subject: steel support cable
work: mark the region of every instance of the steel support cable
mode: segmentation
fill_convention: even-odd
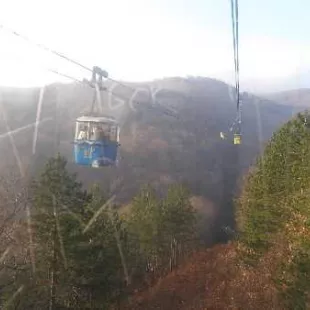
[[[2,24],[0,24],[0,30],[3,29],[31,44],[37,47],[55,55],[88,71],[93,73],[94,71],[93,69],[88,67],[73,59],[68,57],[63,54],[48,47],[42,44],[37,43],[26,36],[23,35],[18,32],[7,27]],[[53,69],[50,69],[44,68],[48,71],[63,77],[73,80],[73,81],[78,83],[85,84],[85,82],[81,81],[76,78],[66,74],[60,72]],[[117,81],[111,78],[107,77],[105,78],[109,80],[129,89],[135,92],[135,88],[132,87]],[[176,115],[172,115],[171,111],[166,110],[168,111],[160,111],[164,114],[171,115],[169,116],[174,116]],[[110,91],[106,89],[104,91],[108,92],[117,97],[121,97],[117,95],[116,95],[111,91]]]
[[[237,110],[237,114],[236,121],[238,128],[237,130],[239,134],[240,132],[241,116],[240,93],[239,70],[239,23],[238,0],[231,0],[231,16],[232,22],[233,40],[234,60],[235,82],[236,100]]]
[[[90,68],[71,58],[53,49],[48,47],[45,45],[38,43],[37,43],[26,36],[21,34],[18,32],[7,27],[2,24],[0,24],[0,29],[3,29],[18,37],[31,44],[45,51],[55,55],[71,63],[80,67],[81,68],[90,72],[93,72],[93,68]],[[105,78],[107,79],[131,90],[135,91],[135,89],[130,86],[127,85],[108,77]]]

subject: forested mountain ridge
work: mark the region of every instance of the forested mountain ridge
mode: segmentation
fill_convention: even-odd
[[[240,195],[236,202],[236,216],[237,224],[234,241],[226,245],[217,245],[210,249],[199,251],[175,271],[159,281],[155,286],[133,296],[125,305],[125,309],[236,309],[310,309],[309,292],[310,260],[309,227],[310,215],[309,211],[310,123],[309,113],[305,112],[297,115],[275,132],[267,144],[265,151],[245,177]]]
[[[233,88],[224,83],[210,78],[173,78],[138,84],[129,84],[130,88],[120,85],[109,85],[116,97],[107,92],[102,92],[102,100],[105,104],[105,112],[110,113],[118,119],[121,125],[121,138],[120,161],[118,167],[96,170],[77,166],[72,163],[72,141],[75,118],[88,109],[92,98],[92,90],[87,86],[76,84],[63,85],[59,84],[48,85],[45,89],[40,120],[49,119],[40,124],[35,156],[32,155],[34,126],[14,135],[14,141],[26,170],[39,168],[47,159],[58,151],[69,159],[68,169],[78,173],[78,177],[87,186],[98,181],[106,191],[117,180],[122,183],[117,195],[118,202],[128,202],[144,183],[150,183],[160,191],[169,184],[176,182],[185,182],[190,188],[193,194],[198,197],[205,197],[213,209],[210,213],[222,219],[215,226],[221,227],[233,225],[231,201],[237,178],[253,163],[256,156],[263,149],[264,143],[281,124],[290,118],[293,110],[291,106],[281,105],[268,100],[259,98],[246,93],[242,94],[243,110],[243,143],[236,152],[229,129],[236,115],[236,108],[233,99]],[[3,106],[9,126],[12,130],[35,122],[40,89],[25,89],[20,92],[15,89],[4,89],[2,93]],[[1,138],[1,163],[4,168],[16,164],[9,138]],[[160,106],[171,107],[176,111],[178,118],[162,114]],[[225,141],[220,139],[220,131],[228,132],[228,137]],[[2,122],[1,132],[6,132],[6,128]],[[138,92],[134,93],[133,88],[138,88]],[[150,94],[155,94],[155,100]],[[150,102],[156,107],[151,107]]]
[[[131,89],[114,89],[122,99],[111,103],[106,113],[113,114],[121,124],[121,146],[119,166],[102,169],[78,167],[72,163],[72,137],[75,118],[86,110],[92,94],[88,88],[80,85],[50,85],[43,89],[27,89],[20,95],[14,90],[13,103],[11,90],[3,91],[1,105],[2,180],[0,187],[3,204],[0,216],[1,231],[0,240],[3,253],[0,302],[5,306],[14,305],[16,309],[51,308],[95,308],[124,303],[142,308],[161,305],[165,308],[235,307],[259,309],[265,304],[277,309],[292,305],[297,295],[301,305],[306,305],[307,280],[299,272],[307,261],[307,243],[304,239],[302,225],[306,221],[304,203],[290,214],[290,205],[299,198],[304,202],[305,187],[299,182],[303,169],[307,167],[308,117],[301,116],[285,125],[273,135],[274,131],[290,118],[295,108],[259,98],[246,93],[242,94],[243,112],[243,145],[233,146],[231,132],[224,141],[218,136],[221,131],[227,131],[235,116],[235,105],[232,99],[232,89],[224,83],[204,78],[174,79],[145,84],[146,91],[140,83],[138,96],[127,93]],[[287,243],[297,259],[276,273],[279,284],[270,279],[271,270],[278,262],[277,253],[287,249]],[[205,251],[204,246],[228,240],[233,236],[238,237],[237,241]],[[236,228],[233,199],[239,186],[243,185],[237,205],[238,216]],[[256,160],[256,168],[251,169],[245,184],[238,183],[241,177]],[[42,122],[39,127],[38,139],[34,140],[34,127],[39,114]],[[177,117],[162,114],[164,107],[172,108]],[[165,303],[166,297],[175,296],[173,304]],[[152,288],[154,284],[169,273],[168,278]],[[290,270],[295,278],[287,278],[283,275]],[[37,107],[40,96],[43,101],[41,112]],[[144,291],[137,300],[133,292]],[[287,228],[284,239],[278,233]],[[296,223],[300,234],[291,229]],[[274,240],[278,247],[269,251]],[[290,163],[289,170],[285,170],[283,163]],[[68,164],[65,158],[55,153],[61,153],[70,160]],[[289,226],[284,225],[288,218],[292,219]],[[34,182],[26,183],[32,175]],[[112,108],[116,102],[122,107]],[[154,292],[149,296],[148,287]],[[282,199],[283,189],[287,195]],[[265,149],[265,143],[272,136]],[[19,100],[25,100],[24,106]],[[193,280],[184,282],[184,278]]]

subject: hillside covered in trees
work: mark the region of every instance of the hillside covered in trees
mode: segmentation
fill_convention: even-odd
[[[307,192],[309,163],[309,141],[308,114],[302,114],[282,126],[299,107],[277,103],[242,93],[244,144],[237,148],[232,144],[230,133],[223,141],[219,136],[220,131],[227,131],[235,115],[229,86],[221,82],[204,78],[175,78],[135,86],[158,90],[156,100],[151,106],[141,93],[135,103],[125,100],[121,109],[105,109],[117,118],[121,125],[121,143],[120,162],[117,167],[96,170],[72,164],[72,136],[75,118],[87,108],[91,93],[77,85],[48,85],[45,90],[29,89],[20,92],[8,88],[2,92],[1,153],[1,174],[0,191],[2,207],[0,217],[1,270],[0,285],[2,306],[14,309],[128,309],[203,309],[207,308],[226,309],[230,307],[250,309],[272,308],[277,309],[306,309],[308,304]],[[165,116],[160,110],[160,105],[174,109],[177,117]],[[37,138],[34,144],[34,129],[38,113],[41,121]],[[219,245],[206,251],[207,246],[234,238],[228,245]],[[125,89],[117,89],[119,98],[131,98]],[[233,201],[240,184],[240,188],[235,217]],[[40,114],[37,109],[40,92],[44,99]],[[238,181],[246,174],[244,184]],[[14,134],[8,135],[10,129]]]
[[[310,215],[309,211],[310,141],[310,120],[308,112],[296,116],[275,133],[267,145],[264,153],[259,159],[245,178],[241,195],[236,202],[236,210],[237,228],[235,232],[235,240],[227,245],[216,246],[206,251],[199,251],[177,270],[159,282],[152,288],[134,297],[126,309],[285,309],[309,309],[310,305],[309,298],[310,259],[309,244],[309,225]]]
[[[13,134],[14,143],[25,173],[34,173],[42,168],[47,159],[59,152],[68,159],[68,168],[70,172],[76,172],[78,179],[87,190],[96,181],[106,192],[113,191],[110,187],[118,183],[116,200],[121,205],[130,203],[131,199],[145,183],[149,183],[159,191],[163,191],[168,185],[175,183],[186,183],[190,190],[195,201],[203,201],[205,212],[209,219],[204,232],[208,244],[227,239],[222,227],[233,227],[232,199],[237,180],[253,162],[275,130],[292,116],[293,106],[283,105],[245,93],[242,94],[243,110],[243,144],[236,155],[229,129],[236,115],[232,87],[220,81],[207,78],[191,77],[187,78],[173,78],[138,84],[128,84],[131,88],[140,90],[135,94],[132,90],[121,85],[109,85],[115,95],[103,91],[102,98],[105,113],[115,116],[121,125],[119,166],[115,169],[95,170],[77,166],[72,163],[72,141],[75,119],[88,109],[92,98],[92,92],[89,87],[77,84],[62,85],[56,84],[46,86],[44,91],[38,133],[33,154],[34,131],[41,89],[1,89],[2,108],[5,113],[8,127],[2,121],[0,131],[5,136],[0,136],[1,150],[0,171],[18,169],[10,138],[5,134],[8,129],[13,130],[23,129]],[[160,106],[168,107],[176,111],[177,118],[163,114],[160,110]],[[220,131],[227,132],[227,140],[220,140]],[[156,94],[155,99],[150,100],[150,93]]]
[[[257,165],[249,175],[239,202],[238,218],[243,259],[249,263],[253,264],[268,257],[268,264],[272,264],[275,268],[271,270],[271,274],[287,307],[291,309],[308,309],[310,305],[309,300],[310,255],[309,248],[309,226],[310,216],[309,209],[310,153],[310,120],[308,112],[297,116],[280,129],[272,138],[266,149],[263,157],[258,161]]]
[[[65,158],[58,156],[48,161],[44,169],[27,190],[27,196],[20,197],[17,202],[21,208],[28,210],[26,219],[21,219],[13,226],[4,224],[12,219],[3,215],[1,228],[9,240],[1,236],[3,254],[1,258],[2,276],[0,280],[1,294],[1,307],[16,309],[107,309],[109,305],[119,303],[135,289],[140,289],[152,283],[161,276],[174,269],[200,244],[197,235],[197,214],[190,203],[188,190],[182,184],[169,187],[164,197],[159,198],[151,187],[145,186],[132,201],[130,210],[119,213],[112,197],[106,197],[95,184],[88,192],[82,189],[82,184],[76,181],[76,177],[67,171]]]

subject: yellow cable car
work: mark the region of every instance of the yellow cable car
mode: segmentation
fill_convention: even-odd
[[[235,133],[234,136],[234,145],[240,145],[242,142],[242,138],[241,134]]]

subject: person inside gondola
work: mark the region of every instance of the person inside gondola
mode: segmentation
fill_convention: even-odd
[[[90,136],[90,140],[94,141],[97,140],[97,130],[96,126],[93,126],[91,129]]]
[[[91,130],[91,133],[90,140],[95,141],[99,141],[100,139],[100,126],[99,126],[96,124],[95,126],[94,124]]]
[[[104,140],[105,138],[105,134],[103,129],[100,125],[97,129],[97,134],[98,140]]]
[[[81,127],[78,137],[78,140],[83,140],[87,139],[87,128],[88,127],[85,126]]]

